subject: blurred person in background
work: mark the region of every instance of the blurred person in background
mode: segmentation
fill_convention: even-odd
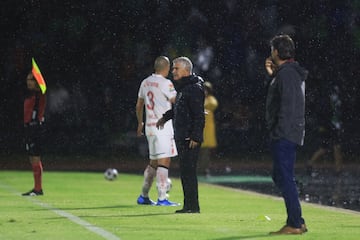
[[[279,189],[284,199],[287,213],[286,224],[279,230],[274,232],[270,232],[271,235],[284,234],[301,234],[307,231],[305,221],[302,216],[302,212],[297,188],[295,180],[294,167],[296,159],[296,152],[297,146],[302,146],[304,141],[305,131],[305,81],[307,77],[307,71],[298,64],[295,60],[295,45],[292,39],[287,35],[278,35],[273,38],[270,43],[271,49],[271,56],[265,60],[265,68],[271,79],[268,86],[268,92],[266,102],[266,121],[270,136],[270,149],[273,161],[272,177],[275,184]]]
[[[322,112],[326,111],[321,117],[322,117],[318,131],[318,133],[320,140],[320,146],[313,154],[307,164],[307,172],[309,176],[315,177],[318,173],[314,169],[314,164],[320,160],[325,154],[332,151],[335,162],[335,171],[338,176],[341,173],[343,164],[343,155],[341,147],[342,138],[343,130],[341,118],[341,106],[340,91],[339,87],[335,85],[332,90],[329,97],[328,105],[331,105],[324,108],[326,109],[321,109]],[[330,111],[326,112],[329,108]]]
[[[215,150],[217,146],[216,130],[216,126],[214,113],[218,106],[218,102],[213,93],[213,88],[211,83],[205,80],[204,84],[204,88],[205,98],[204,103],[205,115],[204,140],[201,146],[200,152],[199,165],[198,169],[200,174],[205,174],[206,177],[209,177],[211,173],[210,167],[212,158],[215,153]]]
[[[41,92],[39,85],[34,77],[34,76],[31,72],[27,74],[26,80],[27,88],[25,96],[24,105],[24,123],[25,143],[26,149],[32,168],[34,180],[34,188],[28,192],[21,194],[24,196],[36,196],[44,194],[42,187],[42,180],[43,168],[41,158],[42,150],[42,146],[44,143],[44,118],[46,102],[46,95]]]

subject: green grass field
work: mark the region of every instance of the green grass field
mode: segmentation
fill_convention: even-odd
[[[303,203],[303,214],[307,222],[309,232],[300,236],[269,236],[268,232],[277,230],[285,223],[285,211],[282,199],[213,185],[199,184],[201,214],[173,214],[178,207],[136,206],[136,199],[139,195],[143,179],[141,175],[120,174],[117,180],[111,182],[104,179],[102,173],[72,172],[45,172],[43,178],[45,195],[36,197],[23,197],[19,195],[33,187],[33,181],[31,171],[0,171],[0,239],[34,239],[38,240],[49,239],[53,240],[58,239],[75,240],[84,239],[135,239],[178,240],[182,239],[191,240],[195,239],[218,240],[253,239],[347,239],[359,239],[360,233],[360,213],[324,207]],[[180,181],[172,177],[173,187],[170,193],[170,200],[182,202],[182,194]],[[156,200],[155,184],[150,195]],[[271,220],[267,220],[263,217],[268,216]]]

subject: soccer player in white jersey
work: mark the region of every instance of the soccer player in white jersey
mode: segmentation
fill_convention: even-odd
[[[137,132],[137,136],[143,135],[143,131],[144,125],[149,148],[149,157],[150,161],[144,172],[144,181],[141,194],[136,201],[139,204],[165,206],[177,206],[180,204],[169,201],[166,195],[168,174],[171,160],[171,157],[177,156],[177,150],[174,138],[174,132],[172,122],[168,120],[163,129],[159,129],[155,126],[157,122],[167,110],[171,109],[171,104],[175,102],[176,92],[172,82],[167,77],[170,70],[170,62],[168,58],[164,56],[160,56],[155,59],[154,67],[155,73],[154,73],[142,81],[138,94],[138,98],[136,106],[136,114],[138,122]],[[150,199],[149,192],[155,176],[158,190],[158,200],[156,203]],[[144,107],[146,115],[146,123],[143,122],[143,117]]]

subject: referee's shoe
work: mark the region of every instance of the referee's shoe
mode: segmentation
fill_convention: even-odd
[[[22,194],[22,196],[35,196],[44,195],[43,191],[42,189],[38,191],[37,191],[34,189],[31,190],[27,192]]]

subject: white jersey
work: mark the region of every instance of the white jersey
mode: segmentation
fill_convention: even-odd
[[[176,92],[172,82],[160,75],[156,74],[152,74],[152,75],[143,80],[140,86],[138,97],[144,99],[145,107],[146,119],[145,128],[145,132],[147,136],[156,135],[173,135],[174,133],[172,122],[171,120],[166,122],[163,129],[157,129],[156,124],[158,120],[162,117],[165,112],[171,109],[171,104],[170,99],[176,97]]]

